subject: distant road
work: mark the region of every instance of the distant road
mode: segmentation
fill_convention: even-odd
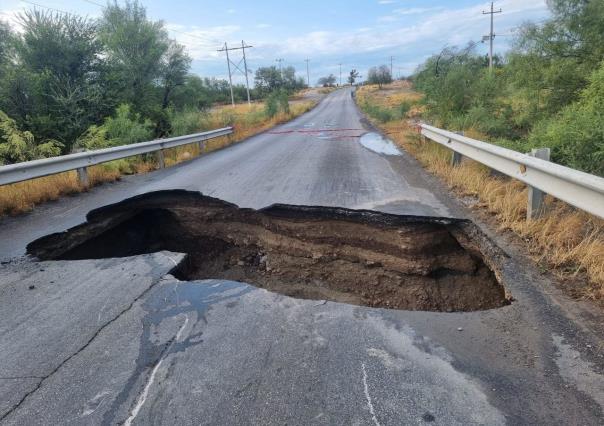
[[[503,256],[500,274],[515,301],[512,305],[488,311],[461,313],[414,312],[354,306],[348,304],[290,298],[239,283],[217,280],[182,282],[166,275],[183,256],[167,252],[116,259],[40,262],[21,257],[27,243],[46,234],[61,231],[84,221],[88,210],[157,189],[191,189],[244,206],[257,208],[276,203],[337,206],[380,210],[393,213],[438,216],[465,216],[470,214],[408,156],[370,141],[362,143],[359,137],[369,131],[347,88],[328,95],[314,110],[286,124],[244,142],[176,166],[95,188],[89,192],[37,207],[31,214],[0,220],[0,348],[0,424],[78,424],[331,425],[336,424],[369,425],[434,424],[444,425],[561,424],[602,425],[604,390],[603,361],[597,349],[603,340],[577,324],[578,313],[561,307],[543,275],[510,248],[510,258]]]

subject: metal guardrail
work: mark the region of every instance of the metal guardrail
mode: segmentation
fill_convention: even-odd
[[[182,136],[132,144],[97,150],[76,153],[55,157],[23,162],[4,166],[0,166],[0,186],[54,174],[72,170],[78,170],[78,176],[82,184],[88,185],[86,167],[128,157],[157,151],[160,167],[164,167],[163,150],[193,143],[199,143],[217,137],[233,134],[233,127],[226,127],[220,129]]]
[[[576,207],[604,219],[604,178],[579,171],[528,155],[473,139],[425,124],[421,124],[421,134],[426,137],[460,154],[483,164],[494,170],[521,181],[532,187],[551,195]],[[535,205],[531,197],[533,192],[529,190],[529,217],[537,217],[542,209]]]

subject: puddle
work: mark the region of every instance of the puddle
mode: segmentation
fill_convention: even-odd
[[[193,192],[181,191],[160,191],[139,196],[91,212],[86,223],[62,233],[50,235],[28,245],[28,253],[45,260],[51,259],[64,260],[121,257],[166,250],[189,254],[172,273],[183,280],[222,279],[243,282],[293,297],[341,302],[375,307],[435,311],[469,311],[495,308],[509,304],[509,298],[480,250],[482,233],[468,220],[393,215],[370,211],[359,211],[337,208],[276,205],[261,210],[241,209],[234,205]]]
[[[374,132],[370,132],[365,134],[361,136],[359,140],[362,145],[366,148],[378,153],[388,155],[402,155],[398,148],[390,140],[386,139],[379,134]]]

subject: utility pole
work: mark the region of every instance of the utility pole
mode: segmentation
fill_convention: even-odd
[[[282,58],[277,58],[279,59],[275,59],[277,60],[275,61],[279,63],[279,67],[281,78],[283,79],[282,67],[281,63],[285,60]]]
[[[248,71],[246,58],[245,53],[245,49],[246,47],[244,42],[243,39],[241,43],[242,49],[245,75],[246,83],[247,97],[248,105],[251,105],[250,94],[249,84]]]
[[[391,78],[394,79],[393,68],[393,63],[394,57],[392,56],[390,56],[390,64]]]
[[[339,77],[340,85],[341,87],[342,85],[342,63],[339,63],[339,71],[340,79]]]
[[[232,84],[231,67],[230,68],[229,50],[226,42],[225,41],[224,48],[217,51],[225,51],[226,53],[227,64],[229,77],[230,93],[231,94],[232,106],[236,105],[235,104],[234,101],[234,97]]]
[[[498,11],[494,11],[494,2],[491,2],[491,7],[489,12],[482,11],[483,15],[490,14],[490,34],[484,38],[488,37],[490,42],[489,57],[489,70],[492,71],[493,67],[493,43],[495,35],[494,32],[494,14],[502,13],[501,7]]]
[[[246,81],[247,94],[248,104],[252,103],[251,102],[250,97],[249,84],[247,64],[245,53],[245,49],[253,47],[253,46],[245,44],[243,40],[242,41],[241,47],[228,48],[226,41],[224,47],[218,50],[220,52],[224,51],[226,54],[227,64],[229,76],[229,81],[232,104],[234,107],[234,95],[233,91],[232,78],[231,65],[240,72],[245,75]],[[237,64],[231,61],[229,55],[229,51],[235,50],[239,50],[241,49],[243,53],[243,57]],[[239,68],[242,60],[244,63],[244,71]]]
[[[310,59],[306,58],[308,59],[305,59],[307,71],[307,86],[310,87],[310,83],[309,70],[309,63]]]

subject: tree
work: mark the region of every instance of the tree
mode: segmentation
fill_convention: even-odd
[[[5,67],[9,65],[14,55],[14,50],[15,36],[9,24],[5,22],[0,20],[0,78],[2,78],[4,74]]]
[[[268,67],[262,67],[257,69],[255,75],[255,81],[256,91],[261,98],[279,89],[284,89],[288,92],[292,92],[307,87],[303,77],[296,77],[296,72],[294,67],[288,66],[280,70],[274,66],[270,66]]]
[[[171,40],[171,43],[163,61],[161,72],[161,79],[163,88],[162,109],[167,108],[170,102],[170,97],[176,87],[181,86],[185,84],[188,71],[191,63],[191,59],[186,53],[183,46]]]
[[[335,75],[331,74],[327,75],[329,76],[319,78],[318,83],[320,85],[324,87],[333,87],[335,84],[337,80]]]
[[[255,77],[255,84],[258,91],[261,95],[265,95],[274,91],[283,86],[283,79],[281,74],[278,68],[274,66],[267,67],[261,67],[256,70]]]
[[[104,45],[106,57],[117,92],[115,92],[117,104],[125,103],[133,105],[135,111],[147,117],[156,104],[156,81],[162,77],[162,73],[165,69],[164,57],[169,51],[171,44],[162,21],[151,21],[147,19],[145,8],[137,0],[132,1],[128,0],[122,7],[117,2],[111,3],[104,9],[102,18],[100,22],[100,38]]]
[[[378,67],[373,67],[369,70],[368,75],[368,82],[371,84],[376,84],[379,86],[380,90],[384,84],[388,84],[392,82],[392,76],[389,67],[385,65],[382,65]]]
[[[97,26],[90,20],[72,15],[32,10],[18,16],[23,30],[15,42],[15,64],[7,70],[7,78],[3,85],[1,107],[16,120],[19,127],[29,131],[36,135],[36,141],[55,139],[61,142],[67,152],[78,136],[95,120],[102,105],[104,96],[99,81],[101,46],[96,36]]]
[[[439,126],[462,130],[470,128],[488,135],[492,142],[520,151],[546,146],[552,148],[552,158],[555,162],[596,174],[604,174],[604,129],[602,117],[604,86],[604,72],[601,64],[604,57],[604,2],[585,0],[547,0],[552,17],[541,24],[524,24],[515,41],[513,50],[504,57],[497,58],[494,73],[487,72],[487,58],[473,51],[474,42],[461,49],[449,47],[429,59],[418,69],[413,77],[414,84],[424,95],[422,102],[427,115]]]
[[[1,20],[0,21],[0,110],[7,110],[11,101],[10,96],[10,87],[12,83],[17,75],[14,62],[15,56],[15,47],[16,37],[9,24]],[[26,116],[22,112],[21,116]]]
[[[347,80],[350,85],[353,85],[355,82],[358,77],[359,79],[360,74],[359,73],[356,69],[352,69],[350,72],[348,77]]]
[[[296,69],[292,66],[288,66],[283,68],[281,73],[282,83],[282,87],[286,89],[289,93],[306,87],[305,81],[303,77],[296,78]]]

